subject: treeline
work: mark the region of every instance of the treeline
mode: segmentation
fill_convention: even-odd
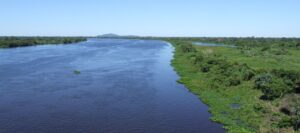
[[[262,93],[260,100],[267,102],[280,101],[285,95],[290,94],[298,95],[300,91],[300,72],[298,71],[281,69],[255,70],[251,68],[246,64],[242,64],[238,62],[233,62],[228,60],[217,53],[209,54],[208,51],[202,51],[195,48],[192,44],[193,41],[211,42],[212,43],[233,44],[245,47],[251,47],[258,51],[257,48],[266,46],[280,48],[278,47],[291,48],[299,48],[300,46],[299,39],[289,39],[281,38],[283,39],[245,38],[240,39],[236,38],[196,38],[188,39],[182,38],[184,39],[171,39],[173,44],[180,49],[181,53],[187,56],[192,65],[197,68],[199,73],[208,73],[213,77],[209,80],[212,89],[225,88],[230,89],[230,87],[238,86],[244,82],[248,82],[252,83],[252,89],[260,90]],[[287,128],[292,127],[296,130],[299,130],[300,126],[300,102],[298,97],[290,97],[289,99],[294,99],[287,101],[286,106],[280,108],[280,112],[286,115],[274,116],[274,123],[279,128]],[[253,111],[258,111],[262,113],[275,113],[271,111],[265,111],[267,110],[264,106],[259,104],[253,107]]]
[[[66,44],[79,42],[84,41],[87,39],[83,37],[0,37],[0,48],[11,48],[16,47],[31,46],[45,44]]]
[[[181,41],[185,41],[204,42],[220,44],[233,45],[237,46],[254,47],[264,47],[268,46],[273,47],[295,48],[300,48],[300,38],[266,38],[248,37],[241,38],[235,37],[201,37],[195,38],[197,37],[193,37],[189,38],[168,38],[171,39],[175,39]]]

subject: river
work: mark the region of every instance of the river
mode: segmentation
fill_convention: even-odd
[[[176,82],[179,78],[171,65],[171,61],[173,57],[173,47],[164,41],[148,40],[104,39],[88,39],[88,41],[69,45],[45,45],[6,49],[0,49],[0,133],[98,133],[103,132],[118,133],[211,133],[225,132],[221,125],[211,121],[207,106],[186,88],[182,85]]]

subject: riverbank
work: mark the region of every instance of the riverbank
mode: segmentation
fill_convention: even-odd
[[[86,41],[86,38],[82,37],[0,37],[0,48],[12,48],[16,47],[33,46],[37,45],[54,44],[66,44],[75,43],[79,42]]]
[[[297,49],[289,48],[283,49],[287,52],[284,54],[275,54],[268,52],[251,56],[247,55],[249,52],[261,52],[261,46],[256,46],[246,51],[240,48],[218,47],[196,46],[192,45],[193,40],[176,39],[167,39],[176,49],[174,59],[172,63],[181,78],[178,82],[184,84],[190,91],[199,96],[203,102],[210,106],[210,111],[213,115],[212,120],[223,124],[225,129],[229,132],[237,133],[260,132],[293,132],[298,129],[298,125],[299,117],[296,110],[299,104],[299,95],[297,92],[299,88],[299,77],[300,53]],[[259,79],[264,79],[263,75],[269,75],[270,79],[275,82],[265,83],[259,88],[260,83]],[[272,50],[281,50],[280,48],[272,45]],[[276,93],[280,93],[279,97]],[[283,110],[287,110],[288,114]],[[263,87],[266,83],[267,85]]]

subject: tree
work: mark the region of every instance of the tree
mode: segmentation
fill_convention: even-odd
[[[196,49],[191,45],[193,44],[181,44],[180,47],[181,45],[181,49],[184,53],[195,52],[196,52]]]
[[[292,87],[287,85],[282,79],[272,76],[274,75],[268,74],[261,74],[256,78],[255,83],[256,88],[261,90],[264,93],[263,98],[267,100],[273,100],[277,98],[281,97],[292,90]]]

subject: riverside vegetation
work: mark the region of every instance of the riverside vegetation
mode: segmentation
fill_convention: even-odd
[[[181,78],[178,82],[182,83],[194,93],[200,97],[204,102],[210,106],[210,111],[213,115],[212,120],[222,123],[228,132],[237,133],[260,132],[264,133],[273,132],[299,132],[300,128],[300,46],[300,39],[294,38],[141,38],[144,39],[156,39],[165,40],[173,44],[175,48],[175,57],[172,63]],[[0,37],[0,47],[5,48],[36,45],[43,44],[64,44],[83,41],[87,39],[80,37]],[[192,44],[195,42],[202,42],[230,45],[234,45],[237,47],[220,47],[198,46]],[[80,71],[74,69],[74,74],[80,74]]]
[[[212,120],[222,123],[228,132],[238,133],[259,132],[265,133],[270,132],[299,132],[300,124],[300,44],[300,39],[294,38],[201,38],[165,38],[165,40],[173,44],[176,49],[173,65],[181,77],[178,82],[182,83],[194,93],[200,97],[204,102],[210,106],[210,111],[213,115]],[[195,42],[201,42],[234,45],[238,47],[217,47],[201,46],[191,45]]]
[[[87,38],[79,37],[0,37],[0,48],[11,48],[15,47],[32,46],[36,45],[51,44],[66,44],[79,42],[87,40],[85,39]]]

